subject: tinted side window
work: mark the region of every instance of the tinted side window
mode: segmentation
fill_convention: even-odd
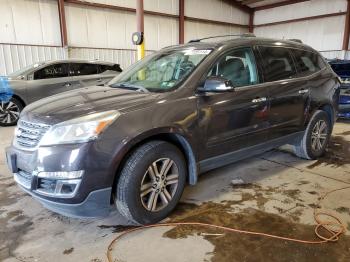
[[[260,52],[263,60],[264,66],[264,73],[265,81],[269,82],[272,81],[276,81],[290,78],[294,76],[296,72],[292,58],[288,49],[280,47],[259,47]]]
[[[301,50],[294,50],[292,51],[295,57],[297,69],[300,75],[309,75],[318,71],[325,66],[323,62],[321,57],[317,54],[312,52]]]
[[[98,65],[94,64],[82,63],[74,63],[70,64],[70,74],[74,76],[88,75],[97,74],[98,74]]]
[[[122,72],[122,70],[118,64],[112,65],[113,66],[107,65],[101,65],[103,64],[99,65],[99,73],[102,73],[106,71],[111,71]]]
[[[58,78],[63,77],[67,77],[68,75],[68,65],[66,64],[54,64],[43,68],[35,72],[34,73],[34,80],[43,79]]]
[[[235,87],[252,85],[258,83],[258,77],[256,67],[255,59],[252,50],[249,48],[243,48],[245,49],[240,49],[229,52],[220,59],[209,72],[208,76],[220,76],[227,79],[231,81]]]

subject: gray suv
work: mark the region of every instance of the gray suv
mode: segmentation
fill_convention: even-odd
[[[47,62],[37,63],[15,72],[7,76],[1,78],[0,87],[0,126],[8,126],[17,124],[20,113],[26,105],[40,99],[63,92],[87,86],[102,85],[106,83],[122,71],[119,65],[107,62],[78,60],[57,60]]]

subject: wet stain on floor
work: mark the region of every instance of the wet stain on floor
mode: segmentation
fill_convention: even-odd
[[[138,227],[139,226],[127,225],[99,225],[98,227],[101,229],[112,229],[112,233],[120,233],[128,230],[131,229]]]
[[[25,216],[21,210],[7,211],[2,207],[8,206],[15,203],[22,194],[22,193],[14,195],[9,192],[9,188],[12,186],[11,182],[7,183],[5,181],[12,181],[9,179],[2,179],[0,186],[0,206],[1,210],[0,223],[0,262],[10,257],[14,257],[14,251],[16,247],[20,245],[22,236],[26,234],[30,230],[32,226],[32,221],[26,216]]]
[[[344,236],[336,243],[323,244],[319,245],[303,244],[279,240],[258,236],[254,236],[236,233],[231,233],[202,227],[192,226],[178,226],[164,233],[163,237],[175,239],[184,238],[191,235],[197,235],[201,236],[214,245],[214,249],[211,261],[217,262],[228,261],[263,261],[296,262],[317,261],[321,262],[326,261],[350,261],[350,237]],[[290,219],[258,210],[250,208],[244,210],[240,213],[231,213],[231,202],[221,204],[209,202],[198,205],[184,203],[180,204],[171,217],[171,222],[199,222],[225,226],[234,228],[261,232],[306,240],[317,240],[314,231],[314,226],[306,225],[295,223]]]
[[[63,254],[66,255],[71,254],[74,250],[73,246],[72,248],[66,249],[63,251]]]
[[[326,153],[314,163],[306,167],[310,169],[311,169],[319,166],[323,164],[326,165],[330,165],[335,167],[339,167],[344,165],[346,164],[350,164],[350,141],[345,140],[343,137],[339,136],[332,136],[330,141],[326,150]]]

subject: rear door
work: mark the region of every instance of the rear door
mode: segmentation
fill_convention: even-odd
[[[199,95],[199,110],[202,120],[200,120],[205,138],[205,144],[202,151],[201,159],[205,159],[237,150],[265,142],[267,140],[268,120],[268,104],[267,97],[268,95],[266,86],[259,84],[259,80],[255,57],[251,48],[244,48],[234,49],[222,55],[210,70],[208,76],[220,76],[231,81],[235,87],[234,91],[222,93],[205,93]]]
[[[74,89],[83,87],[87,86],[91,86],[103,84],[103,80],[99,74],[99,69],[97,64],[91,63],[70,63],[69,72],[70,74],[73,78],[73,84],[72,88]]]
[[[268,84],[270,105],[269,122],[271,129],[269,136],[272,139],[287,135],[301,130],[304,120],[304,113],[308,96],[308,90],[305,86],[308,82],[302,78],[298,78],[297,71],[289,48],[272,46],[259,46],[259,50],[262,57],[264,81]]]
[[[68,63],[54,63],[56,64],[51,64],[37,70],[28,78],[31,79],[27,81],[27,91],[29,103],[37,100],[43,98],[62,92],[69,91],[72,84],[72,79],[68,73]]]

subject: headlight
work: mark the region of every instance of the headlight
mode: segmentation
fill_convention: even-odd
[[[117,118],[119,117],[120,113],[114,109],[113,111],[109,111],[87,115],[86,116],[74,119],[60,123],[51,127],[41,140],[40,145],[42,146],[62,144],[75,143],[81,143],[89,141],[96,139],[101,132]]]

